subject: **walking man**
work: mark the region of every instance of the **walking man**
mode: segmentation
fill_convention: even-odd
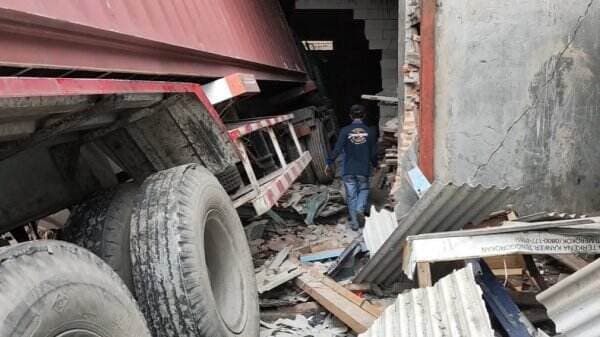
[[[373,129],[366,126],[363,121],[365,117],[365,107],[357,104],[352,106],[350,110],[351,124],[341,129],[339,137],[334,148],[327,161],[327,171],[330,175],[337,156],[343,154],[342,176],[345,187],[349,213],[351,220],[351,226],[353,230],[357,231],[359,227],[364,225],[364,219],[369,193],[369,178],[371,174],[371,166],[376,169],[377,165],[377,144],[376,133]]]

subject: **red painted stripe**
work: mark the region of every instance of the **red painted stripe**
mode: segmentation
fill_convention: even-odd
[[[266,197],[269,208],[275,203],[276,199],[272,190],[268,190],[267,193]]]
[[[213,107],[200,85],[191,83],[182,83],[151,81],[138,81],[103,79],[85,79],[63,78],[36,78],[2,77],[0,80],[0,97],[61,96],[86,95],[100,95],[134,93],[194,93],[223,132],[227,131],[225,126],[220,117],[218,112]]]
[[[422,7],[421,32],[421,88],[420,92],[421,110],[419,116],[419,166],[423,173],[430,181],[434,181],[434,126],[435,104],[435,28],[436,0],[422,0]]]

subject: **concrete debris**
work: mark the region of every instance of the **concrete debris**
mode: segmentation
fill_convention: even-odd
[[[323,211],[328,201],[329,197],[329,194],[327,190],[316,194],[308,199],[305,204],[305,210],[306,214],[305,223],[309,225],[314,223],[315,218]]]
[[[335,262],[335,263],[330,266],[326,274],[331,277],[337,280],[339,278],[350,277],[355,274],[356,260],[358,254],[368,251],[364,243],[362,238],[358,237],[351,243],[346,247]]]
[[[414,289],[398,296],[396,302],[387,308],[384,312],[365,333],[360,334],[359,337],[405,337],[420,336],[493,337],[494,335],[482,296],[482,291],[476,282],[472,265],[466,267],[443,278],[432,287],[426,288]]]
[[[285,217],[286,212],[294,214],[298,216],[303,216],[306,224],[313,224],[317,218],[325,218],[334,216],[339,214],[345,210],[345,202],[341,192],[341,185],[332,184],[331,186],[321,186],[301,184],[298,183],[293,185],[287,193],[280,199],[277,209],[281,215]]]
[[[347,328],[331,317],[328,317],[320,323],[313,323],[312,320],[302,315],[298,315],[293,319],[280,319],[272,323],[261,321],[260,337],[350,337],[350,335]]]
[[[286,259],[291,249],[289,246],[278,253],[269,263],[265,263],[265,265],[256,275],[258,292],[261,294],[277,287],[301,275],[302,271],[297,264],[287,260]]]

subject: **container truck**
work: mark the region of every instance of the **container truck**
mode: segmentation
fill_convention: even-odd
[[[273,94],[304,93],[311,87],[295,42],[277,1],[159,1],[95,0],[83,1],[1,0],[0,13],[0,235],[67,208],[71,214],[59,240],[38,240],[0,247],[0,336],[88,337],[155,336],[258,336],[259,311],[253,264],[237,209],[250,206],[258,215],[268,211],[309,164],[312,157],[299,142],[291,113],[273,116],[247,115],[229,109],[237,102],[259,94],[265,84]],[[260,146],[268,150],[274,164],[268,171],[256,161]]]

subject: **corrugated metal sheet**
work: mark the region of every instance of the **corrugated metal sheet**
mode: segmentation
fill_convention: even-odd
[[[494,335],[482,296],[482,291],[476,283],[472,266],[468,265],[467,267],[457,271],[441,279],[433,287],[414,289],[409,292],[399,295],[395,303],[387,308],[383,314],[375,322],[367,332],[363,333],[358,337],[413,337],[434,336],[457,337],[493,337]]]
[[[221,77],[242,70],[255,74],[258,79],[304,80],[304,69],[300,55],[282,10],[277,0],[181,0],[173,1],[91,0],[80,1],[66,0],[5,0],[0,2],[0,65],[40,68],[52,68],[135,73],[213,77]]]
[[[375,254],[397,227],[398,223],[395,213],[384,209],[379,212],[373,206],[370,212],[370,216],[367,217],[363,233],[365,244],[371,255]]]
[[[469,223],[478,223],[492,212],[506,207],[507,200],[516,190],[507,187],[503,188],[478,186],[446,184],[435,182],[400,221],[398,226],[376,253],[372,255],[369,261],[358,274],[354,281],[358,283],[367,282],[382,284],[389,284],[399,279],[403,273],[401,251],[404,239],[408,236],[417,234],[457,230],[462,228]]]
[[[554,322],[556,326],[556,330],[566,337],[595,337],[600,336],[600,302],[598,297],[600,286],[600,260],[597,260],[582,269],[559,282],[537,296],[538,301],[546,307],[548,315]]]

